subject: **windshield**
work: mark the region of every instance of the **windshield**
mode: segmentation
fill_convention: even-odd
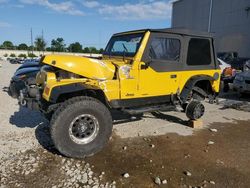
[[[130,34],[117,36],[113,36],[110,40],[103,54],[105,55],[114,56],[121,56],[130,57],[134,57],[138,50],[140,46],[144,33],[140,33],[136,34]]]

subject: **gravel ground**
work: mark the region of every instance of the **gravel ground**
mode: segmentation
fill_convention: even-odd
[[[3,65],[0,68],[0,121],[1,125],[0,138],[0,159],[1,163],[0,172],[0,188],[5,187],[116,187],[144,187],[165,186],[176,187],[194,185],[214,185],[214,179],[207,179],[202,183],[197,173],[194,179],[193,172],[191,172],[178,162],[178,156],[182,150],[181,155],[194,156],[195,152],[199,149],[206,153],[207,149],[204,145],[214,145],[222,149],[226,145],[222,139],[228,139],[233,132],[232,127],[241,128],[242,135],[246,135],[249,130],[249,112],[250,107],[249,100],[237,101],[234,94],[226,94],[221,96],[219,105],[214,105],[206,104],[206,113],[203,119],[204,129],[195,130],[187,126],[187,121],[185,114],[177,112],[166,113],[158,112],[150,114],[145,114],[142,119],[120,117],[114,121],[114,127],[113,136],[108,146],[100,153],[92,157],[85,160],[75,160],[62,157],[54,148],[50,140],[48,123],[40,114],[18,106],[17,101],[8,96],[5,90],[8,85],[10,79],[18,65],[13,65],[6,62],[0,62]],[[209,143],[211,135],[215,135],[217,129],[225,130],[228,134],[226,138],[222,137],[218,138],[221,142],[220,145],[213,140]],[[242,174],[236,174],[238,178],[234,183],[223,184],[223,181],[231,181],[223,179],[216,179],[222,182],[221,186],[232,187],[245,177],[243,173],[250,173],[244,168]],[[190,167],[199,172],[200,170],[193,160]],[[176,169],[178,176],[169,174],[171,169]],[[243,152],[249,155],[250,149],[248,144]],[[239,144],[246,143],[244,139],[238,139]],[[195,140],[202,141],[203,145],[196,144]],[[232,160],[236,158],[228,156],[225,160]],[[199,160],[208,161],[198,157],[200,164],[206,165]],[[191,176],[192,181],[185,181],[188,176]],[[217,163],[210,163],[215,169]],[[238,147],[239,151],[235,149],[232,153],[242,151]],[[222,173],[221,169],[217,169],[216,173]],[[213,127],[214,131],[206,131]],[[244,157],[241,162],[247,162]],[[171,149],[171,156],[167,151]],[[204,135],[208,139],[204,141]],[[176,149],[173,147],[177,142]],[[245,179],[243,183],[248,183]],[[241,131],[237,136],[241,135]],[[171,158],[173,162],[170,164]],[[211,154],[205,157],[210,157]]]

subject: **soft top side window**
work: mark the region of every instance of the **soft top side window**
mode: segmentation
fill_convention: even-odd
[[[189,42],[187,58],[187,65],[195,66],[204,65],[210,65],[212,61],[211,56],[211,48],[210,41],[207,39],[192,38]]]
[[[160,37],[156,37],[154,38],[153,38],[150,45],[149,56],[150,56],[152,60],[158,60],[175,61],[179,61],[180,57],[180,52],[181,46],[180,41],[179,39]]]

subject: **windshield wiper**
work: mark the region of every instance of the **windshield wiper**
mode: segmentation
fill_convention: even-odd
[[[128,50],[125,45],[126,44],[122,43],[123,49],[124,47],[123,56],[123,62],[125,59],[125,55],[128,51]]]
[[[109,52],[109,60],[111,58],[111,54],[114,50],[113,46],[112,48]]]

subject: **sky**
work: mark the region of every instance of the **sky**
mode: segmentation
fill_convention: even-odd
[[[172,0],[84,0],[74,0],[70,1],[64,0],[7,0],[0,0],[0,45],[6,40],[10,40],[16,45],[22,43],[31,44],[30,33],[32,27],[33,39],[43,34],[46,42],[50,47],[51,40],[61,36],[67,45],[74,42],[79,42],[84,46],[94,46],[98,48],[103,48],[106,44],[113,33],[137,29],[148,28],[165,28],[170,27],[171,18]]]

